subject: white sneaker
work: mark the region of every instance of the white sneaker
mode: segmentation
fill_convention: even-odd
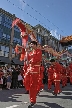
[[[39,90],[42,92],[44,89]]]

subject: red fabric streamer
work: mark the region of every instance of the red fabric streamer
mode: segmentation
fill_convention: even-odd
[[[19,23],[20,19],[18,18],[16,19],[12,22],[12,27],[13,27],[18,24],[16,23]]]
[[[20,30],[22,39],[22,43],[25,48],[26,46],[26,44],[28,40],[28,37],[27,30],[23,22],[18,18],[14,20],[12,24],[12,27],[14,27],[14,25],[17,25]]]

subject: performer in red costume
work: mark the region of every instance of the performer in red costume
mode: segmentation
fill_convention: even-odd
[[[68,84],[69,82],[70,78],[69,74],[70,76],[70,70],[68,65],[66,68],[66,74]]]
[[[43,78],[44,66],[41,64],[39,77],[38,81],[39,83],[38,82],[37,92],[39,93],[41,89],[43,90],[44,89]]]
[[[70,78],[70,85],[72,85],[72,64],[71,62],[69,66],[70,76],[69,74]]]
[[[62,69],[62,73],[61,71],[62,75],[62,88],[64,88],[67,84],[67,80],[66,73],[66,69],[63,65]]]
[[[60,93],[61,92],[60,85],[61,77],[60,73],[61,71],[61,67],[59,63],[55,62],[55,60],[53,59],[49,62],[51,62],[53,66],[53,70],[54,74],[53,76],[55,85],[54,93],[52,94],[56,95]]]
[[[33,41],[31,43],[31,48],[34,49],[30,52],[28,57],[29,65],[28,70],[27,68],[28,76],[30,77],[29,81],[30,83],[29,92],[30,96],[30,100],[31,104],[27,107],[29,108],[32,108],[36,102],[37,90],[39,77],[40,71],[41,62],[42,56],[42,51],[41,50],[37,48],[37,42]]]
[[[51,65],[48,70],[48,90],[50,90],[53,82],[53,72],[54,74],[53,69],[53,65]]]

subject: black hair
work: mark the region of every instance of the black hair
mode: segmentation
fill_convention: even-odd
[[[50,62],[55,62],[55,60],[53,59],[51,59]]]
[[[35,41],[31,41],[30,44],[32,43],[33,44],[37,46],[37,42]]]
[[[60,62],[59,63],[60,65],[64,65]]]

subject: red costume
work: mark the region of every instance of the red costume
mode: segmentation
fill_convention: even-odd
[[[28,69],[27,68],[28,75],[30,79],[29,78],[30,86],[29,90],[30,96],[30,102],[32,103],[36,103],[37,90],[39,77],[40,71],[40,65],[42,57],[42,51],[39,49],[35,49],[37,50],[33,50],[33,51],[29,53],[29,58],[28,56],[30,63]]]
[[[69,66],[70,74],[70,83],[72,86],[72,62]]]
[[[37,90],[39,93],[40,89],[44,89],[43,81],[42,83],[43,77],[44,68],[45,67],[41,66],[40,71],[38,82],[39,82],[38,85]]]
[[[48,89],[50,90],[52,85],[53,79],[53,66],[50,66],[48,70]]]
[[[66,68],[64,66],[62,69],[62,87],[65,87],[67,84],[67,79],[66,72]]]
[[[55,85],[54,94],[57,94],[61,92],[60,86],[61,76],[60,71],[61,73],[61,65],[59,63],[55,63],[54,68],[54,81]]]

